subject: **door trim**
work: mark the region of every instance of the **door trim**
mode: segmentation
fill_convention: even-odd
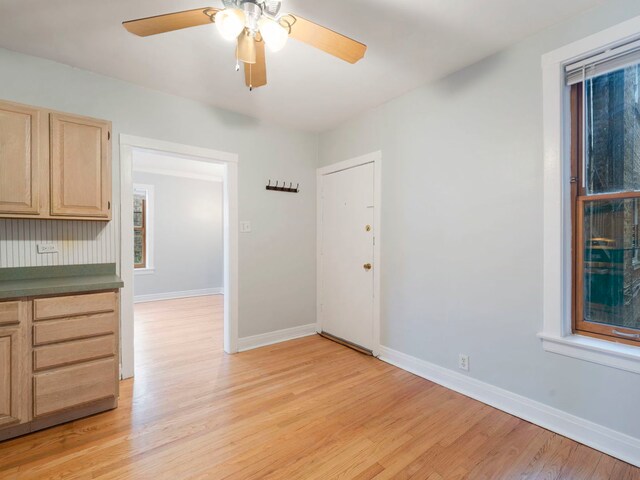
[[[133,263],[133,216],[132,212],[133,198],[133,189],[132,166],[134,150],[153,150],[225,165],[223,197],[224,196],[224,333],[224,352],[229,353],[238,353],[238,326],[239,322],[238,293],[239,288],[238,275],[238,234],[239,230],[238,209],[238,154],[223,152],[205,148],[128,135],[120,134],[120,201],[120,274],[125,283],[121,293],[121,360],[122,364],[121,375],[124,378],[132,377],[134,372],[133,293],[134,268]]]
[[[324,176],[345,170],[372,163],[374,167],[374,264],[373,273],[374,277],[373,292],[374,297],[373,304],[373,346],[372,351],[374,356],[379,356],[380,351],[381,291],[381,247],[382,243],[381,226],[381,185],[382,151],[377,151],[362,156],[340,162],[317,169],[317,266],[316,325],[317,333],[322,333],[322,316],[321,307],[322,299],[321,282],[322,274],[321,270],[322,234],[322,181]]]

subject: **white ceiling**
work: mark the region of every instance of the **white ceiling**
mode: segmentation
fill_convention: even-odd
[[[0,46],[16,51],[31,54],[249,115],[278,124],[311,131],[326,130],[369,108],[376,106],[419,86],[477,61],[535,32],[605,1],[598,0],[284,0],[282,11],[295,13],[366,43],[369,48],[366,57],[356,65],[351,65],[301,43],[290,41],[283,51],[267,56],[269,86],[249,92],[240,73],[235,72],[234,46],[220,39],[213,24],[146,38],[139,38],[125,31],[120,24],[125,20],[206,6],[221,7],[221,0],[0,0]]]

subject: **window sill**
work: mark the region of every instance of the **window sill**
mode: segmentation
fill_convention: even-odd
[[[579,335],[571,335],[563,337],[541,333],[537,335],[542,341],[544,350],[550,352],[591,362],[635,373],[640,373],[640,347],[631,346]]]
[[[155,269],[151,268],[136,268],[138,269],[134,269],[134,274],[137,275],[148,275],[153,274],[155,273]]]

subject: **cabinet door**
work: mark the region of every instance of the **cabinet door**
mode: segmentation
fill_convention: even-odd
[[[0,102],[0,214],[16,214],[37,215],[39,211],[39,202],[40,186],[39,182],[40,162],[40,111],[36,109],[4,102]]]
[[[50,115],[51,195],[51,216],[62,216],[110,219],[111,193],[111,177],[110,122],[63,114],[53,113]]]
[[[0,329],[0,428],[10,426],[28,421],[27,414],[29,407],[27,402],[29,397],[25,380],[29,379],[23,351],[25,347],[22,337],[20,328],[8,329],[9,328]]]

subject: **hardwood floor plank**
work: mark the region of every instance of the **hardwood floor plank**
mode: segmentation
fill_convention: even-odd
[[[567,461],[562,468],[558,477],[559,480],[575,480],[588,479],[594,472],[603,454],[583,445],[578,445],[571,453]]]
[[[230,356],[222,352],[222,297],[214,296],[136,304],[136,378],[122,382],[119,409],[0,443],[0,479],[183,480],[226,479],[305,480],[338,478],[368,480],[411,478],[425,480],[492,478],[597,479],[638,480],[638,469],[421,378],[317,336],[307,337]]]

